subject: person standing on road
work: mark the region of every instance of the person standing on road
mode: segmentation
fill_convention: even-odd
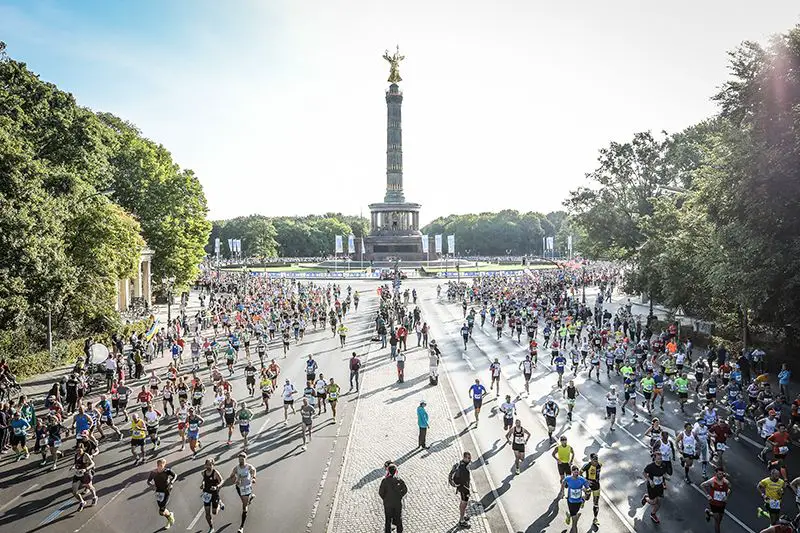
[[[461,461],[451,469],[449,483],[456,489],[456,493],[459,497],[459,517],[458,528],[469,528],[469,517],[466,512],[471,491],[470,486],[470,474],[469,465],[471,461],[471,453],[465,451]]]
[[[350,376],[350,387],[348,392],[353,390],[353,382],[355,381],[356,392],[359,392],[359,374],[361,367],[361,361],[357,356],[356,352],[352,352],[351,358],[349,362]]]
[[[395,525],[397,533],[403,533],[402,514],[402,499],[407,494],[408,490],[404,481],[397,476],[397,466],[394,464],[389,464],[387,470],[387,476],[382,479],[379,489],[379,495],[383,501],[385,516],[385,533],[392,533],[392,524]]]
[[[175,522],[175,518],[173,513],[167,509],[170,493],[173,484],[177,476],[171,469],[166,468],[166,459],[158,459],[155,470],[151,471],[147,481],[148,486],[154,486],[155,492],[155,497],[159,510],[159,514],[165,517],[167,522],[164,528],[169,529]]]
[[[417,409],[417,418],[419,431],[418,446],[423,449],[428,449],[426,442],[426,436],[429,425],[429,415],[425,408],[426,404],[425,400],[423,399]]]

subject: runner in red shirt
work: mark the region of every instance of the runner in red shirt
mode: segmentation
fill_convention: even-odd
[[[708,500],[708,507],[705,512],[707,522],[713,517],[714,519],[715,533],[721,533],[721,522],[724,515],[727,501],[731,491],[730,485],[725,475],[724,469],[718,466],[714,477],[704,482],[700,485],[701,489],[706,493]]]
[[[724,467],[724,462],[723,457],[724,453],[727,449],[727,440],[732,434],[731,426],[725,419],[721,418],[708,429],[714,443],[713,452],[718,458],[718,467]]]

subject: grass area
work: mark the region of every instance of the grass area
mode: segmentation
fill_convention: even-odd
[[[333,271],[333,268],[318,267],[314,265],[304,264],[294,264],[290,265],[273,267],[260,267],[250,268],[249,270],[253,272],[270,272],[274,273],[287,272],[325,272],[329,270]],[[221,268],[221,270],[226,271],[241,272],[241,267],[237,268]],[[350,272],[363,271],[366,269],[352,268],[351,267]],[[336,271],[348,271],[340,267]]]
[[[479,264],[477,268],[473,265],[466,266],[462,264],[461,269],[462,272],[480,272],[503,271],[524,270],[522,269],[528,268],[532,270],[543,269],[547,269],[556,268],[552,265],[548,264],[524,265],[519,264],[515,265],[503,264],[483,264]],[[437,267],[425,268],[425,271],[429,273],[435,273],[448,271],[455,272],[455,266],[450,266],[446,269],[443,267]]]

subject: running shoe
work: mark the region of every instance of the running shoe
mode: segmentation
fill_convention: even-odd
[[[655,523],[658,524],[660,523],[660,519],[658,518],[656,514],[652,513],[650,515],[651,520]]]

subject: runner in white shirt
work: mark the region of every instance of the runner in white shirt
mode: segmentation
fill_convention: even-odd
[[[238,533],[243,533],[249,505],[255,497],[253,490],[253,486],[256,482],[256,469],[250,464],[246,462],[247,454],[242,451],[238,456],[238,463],[234,468],[229,478],[233,481],[237,492],[240,497],[242,504],[242,511],[240,528],[238,529]]]
[[[320,414],[324,411],[327,414],[327,404],[326,400],[327,392],[327,383],[322,374],[320,372],[319,378],[314,385],[317,401],[318,399],[318,414]]]
[[[499,389],[501,368],[498,358],[495,358],[494,362],[491,364],[489,369],[491,374],[490,391],[494,388],[496,382],[496,392],[498,397],[500,397]]]
[[[284,406],[284,425],[288,424],[288,410],[291,405],[292,414],[295,414],[294,399],[293,397],[297,392],[293,385],[291,383],[289,379],[286,379],[283,389],[282,395]]]
[[[531,378],[532,374],[533,362],[530,355],[529,353],[524,360],[520,362],[519,367],[523,374],[525,381],[525,392],[527,396],[529,393],[529,382]]]
[[[611,419],[610,426],[610,430],[615,432],[614,424],[615,424],[617,408],[618,398],[616,387],[617,386],[612,384],[609,391],[606,396],[606,419]]]

